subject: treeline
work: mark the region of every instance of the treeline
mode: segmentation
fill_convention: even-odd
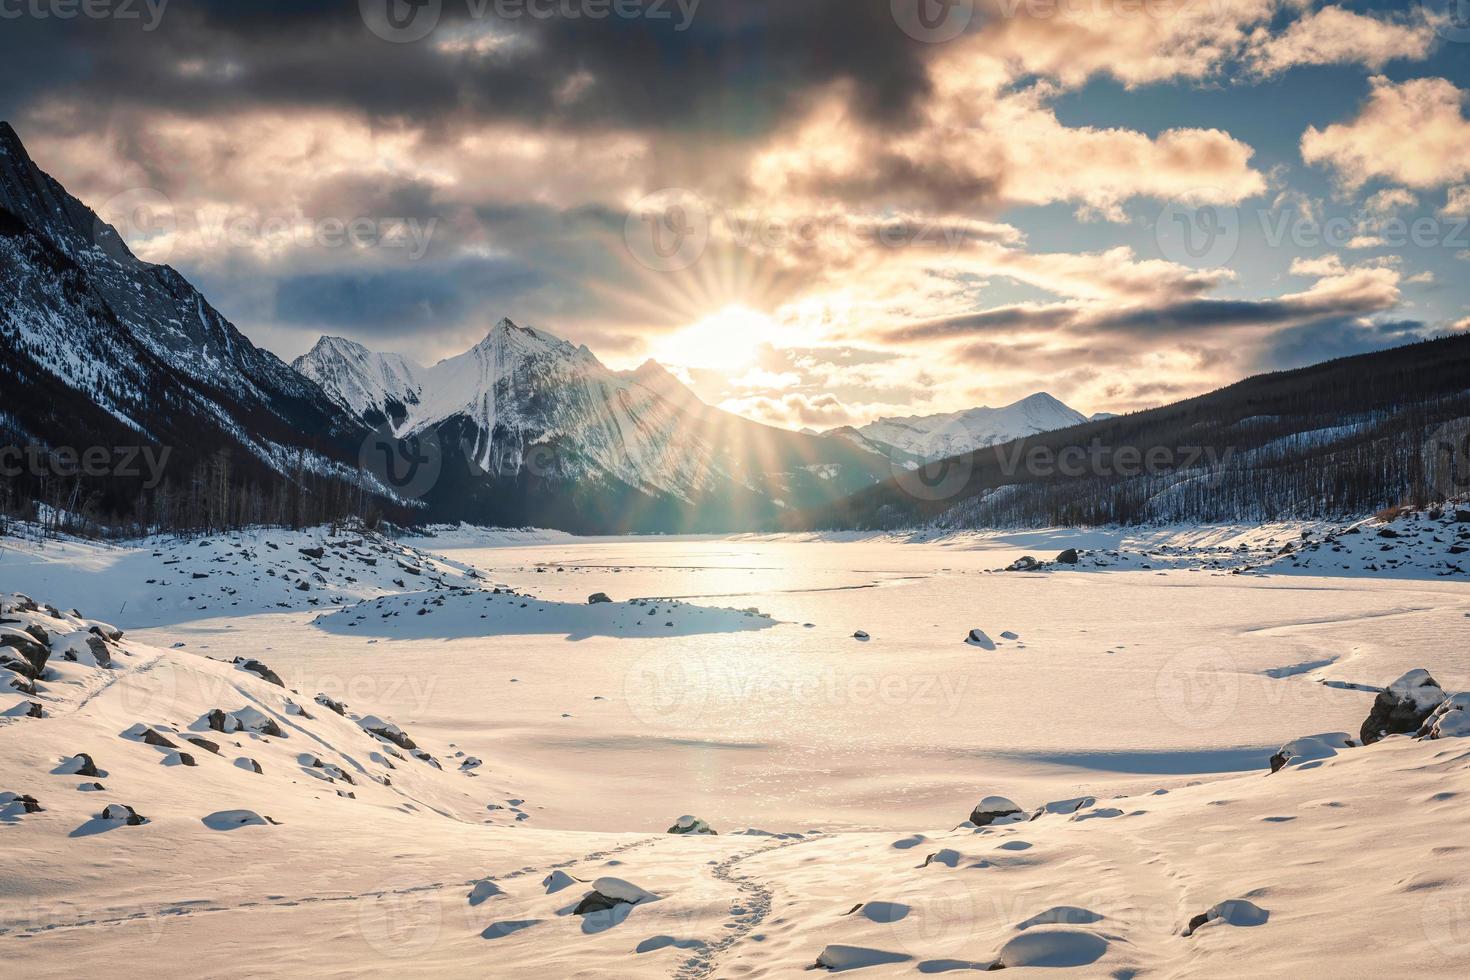
[[[1213,393],[1163,408],[1044,434],[959,457],[872,488],[824,511],[806,515],[799,527],[876,529],[932,525],[957,528],[1250,521],[1359,515],[1402,503],[1421,505],[1470,493],[1470,336],[1457,336],[1247,380]]]
[[[0,479],[0,533],[9,533],[15,523],[23,523],[32,534],[122,539],[157,533],[189,534],[212,533],[258,526],[296,528],[349,521],[375,528],[385,519],[401,522],[412,517],[402,509],[385,503],[364,481],[319,473],[307,451],[298,449],[286,474],[262,480],[260,467],[235,467],[231,451],[222,449],[176,473],[172,466],[156,485],[148,475],[90,475],[79,472],[54,472],[68,467],[49,465],[39,471],[7,472]]]

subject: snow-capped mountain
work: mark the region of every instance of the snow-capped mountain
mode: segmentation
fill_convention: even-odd
[[[191,469],[220,450],[229,450],[232,474],[224,482],[253,483],[262,493],[290,472],[308,472],[355,484],[357,448],[369,433],[359,420],[344,414],[317,386],[247,340],[174,269],[136,259],[117,232],[34,164],[12,127],[0,121],[0,395],[0,422],[8,442],[49,447],[149,447],[170,452],[167,479],[177,484],[191,479]],[[112,473],[76,491],[77,496],[99,495],[104,509],[131,511],[140,488],[136,480]]]
[[[918,463],[946,458],[1041,433],[1066,428],[1088,422],[1088,418],[1047,393],[1037,393],[1010,405],[998,408],[980,407],[954,413],[898,418],[884,418],[861,427],[845,427],[827,433],[847,440],[858,446],[897,458]]]
[[[610,370],[588,349],[503,318],[470,350],[426,367],[398,354],[379,354],[346,339],[325,338],[292,365],[366,424],[389,427],[398,438],[431,436],[443,458],[442,473],[424,495],[438,517],[486,522],[550,524],[584,530],[754,527],[787,509],[835,499],[888,475],[887,460],[842,442],[768,427],[709,407],[655,361],[627,373]]]

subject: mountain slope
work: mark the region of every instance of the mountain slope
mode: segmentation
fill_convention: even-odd
[[[422,493],[436,519],[534,525],[589,531],[658,530],[742,530],[771,524],[783,511],[832,501],[889,474],[888,460],[840,441],[774,429],[711,408],[653,361],[631,372],[613,372],[588,351],[547,333],[502,320],[472,349],[426,368],[398,355],[379,355],[349,341],[326,337],[293,365],[368,425],[391,427],[393,435],[434,448],[440,473]]]
[[[226,474],[216,490],[221,499],[229,487],[277,488],[292,471],[298,492],[305,472],[345,485],[333,491],[344,497],[356,492],[355,456],[368,431],[360,421],[342,413],[321,389],[270,354],[255,347],[173,269],[138,261],[116,232],[33,163],[13,130],[0,122],[0,358],[0,421],[9,443],[47,447],[135,447],[140,443],[168,456],[167,479],[175,485],[192,479],[192,471],[220,450],[228,451],[233,475]],[[74,501],[90,500],[99,514],[134,512],[145,481],[112,471],[95,479],[78,479],[68,489]],[[38,496],[46,475],[31,472],[17,479],[19,498]]]
[[[1094,422],[954,457],[867,489],[831,508],[818,509],[787,522],[791,527],[895,527],[934,523],[948,527],[997,527],[1362,516],[1394,503],[1444,500],[1470,489],[1470,334],[1454,336],[1250,379],[1209,394],[1158,409]]]
[[[954,413],[898,418],[884,418],[857,428],[849,427],[828,432],[869,448],[922,461],[937,460],[1045,432],[1066,428],[1084,423],[1089,419],[1047,393],[1038,393],[1001,408],[979,407]]]

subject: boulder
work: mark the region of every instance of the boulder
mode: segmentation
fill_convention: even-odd
[[[87,777],[100,778],[104,775],[96,766],[94,761],[90,755],[85,753],[79,753],[63,764],[71,770],[67,774]]]
[[[614,601],[605,593],[599,592],[588,596],[588,605],[612,603]]]
[[[372,715],[360,719],[359,724],[362,728],[370,733],[394,744],[407,751],[413,751],[419,747],[399,726]]]
[[[213,754],[218,755],[220,751],[219,745],[214,741],[197,736],[185,736],[186,741]]]
[[[0,633],[0,667],[6,667],[34,681],[41,679],[50,656],[50,649],[25,632],[6,629]]]
[[[238,732],[249,732],[261,735],[285,738],[286,734],[273,719],[253,708],[246,707],[230,714],[220,709],[213,709],[205,718],[207,726],[212,730],[227,734]]]
[[[1018,559],[1006,568],[1007,571],[1030,571],[1039,568],[1041,563],[1034,557],[1027,555]]]
[[[866,641],[870,639],[870,635],[866,631],[858,630],[853,633],[853,638],[862,641]]]
[[[585,895],[573,911],[573,915],[583,915],[611,909],[621,905],[636,905],[645,901],[656,900],[658,896],[624,880],[611,877],[603,877],[593,881],[593,890]]]
[[[315,702],[344,717],[346,713],[346,705],[342,702],[336,700],[323,693],[318,693],[315,697]]]
[[[0,792],[0,815],[13,808],[20,813],[29,814],[44,812],[35,797],[27,794],[21,794],[10,792]]]
[[[979,827],[1000,823],[1010,823],[1024,818],[1021,808],[1008,798],[996,796],[986,796],[973,810],[969,818],[970,822]]]
[[[297,549],[302,555],[315,560],[320,560],[324,557],[325,553],[324,549],[320,547],[307,547]]]
[[[677,835],[717,835],[706,822],[693,816],[687,815],[679,817],[674,825],[670,827],[667,833]]]
[[[1410,671],[1395,681],[1377,696],[1371,710],[1360,731],[1360,741],[1365,745],[1372,744],[1387,736],[1417,732],[1432,712],[1447,696],[1427,670],[1421,668]]]
[[[237,657],[233,662],[240,670],[252,673],[267,682],[285,688],[284,682],[274,671],[264,664],[257,660],[249,658]]]
[[[1070,548],[1059,553],[1055,560],[1058,564],[1076,565],[1080,559],[1079,552],[1074,548]]]
[[[1270,759],[1271,773],[1275,773],[1287,766],[1322,760],[1333,757],[1341,750],[1358,747],[1359,743],[1344,732],[1333,732],[1299,738],[1282,746]]]
[[[1470,510],[1456,510],[1454,519],[1456,523],[1470,524]]]
[[[113,803],[106,806],[102,812],[98,815],[98,819],[106,821],[122,821],[128,826],[137,826],[147,822],[147,818],[140,815],[129,805]]]
[[[996,643],[982,630],[978,628],[973,628],[968,632],[965,642],[970,645],[978,646],[987,650],[996,650]]]
[[[176,743],[151,728],[146,728],[141,735],[142,741],[146,744],[158,747],[167,748],[177,748]]]
[[[1433,740],[1452,737],[1470,737],[1470,692],[1453,695],[1443,700],[1426,719],[1418,733],[1418,737]]]

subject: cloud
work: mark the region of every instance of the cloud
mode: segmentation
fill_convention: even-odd
[[[1393,59],[1424,59],[1433,47],[1437,37],[1433,24],[1425,17],[1417,21],[1384,19],[1367,16],[1336,6],[1325,6],[1294,21],[1281,33],[1274,35],[1266,28],[1259,28],[1252,36],[1247,56],[1251,68],[1265,75],[1277,75],[1292,67],[1303,65],[1358,64],[1377,70]]]
[[[1353,191],[1372,179],[1382,179],[1414,189],[1432,189],[1470,176],[1470,120],[1462,113],[1466,94],[1445,78],[1420,78],[1397,83],[1383,76],[1374,76],[1369,97],[1353,120],[1319,129],[1309,126],[1300,142],[1303,160],[1330,168],[1344,187]]]
[[[1447,195],[1447,200],[1440,213],[1446,216],[1470,216],[1470,185],[1459,185],[1450,188]]]

